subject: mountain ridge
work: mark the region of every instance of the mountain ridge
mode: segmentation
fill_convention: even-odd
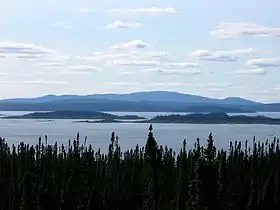
[[[153,101],[160,102],[158,101],[166,102],[170,102],[191,103],[195,104],[198,103],[202,103],[233,104],[265,104],[258,102],[239,97],[226,97],[222,99],[219,99],[208,97],[196,95],[183,93],[168,91],[141,91],[139,92],[126,93],[118,94],[109,93],[103,94],[97,94],[79,95],[69,94],[61,95],[57,95],[51,94],[33,98],[18,98],[4,99],[0,100],[0,102],[52,102],[62,100],[73,100],[90,99],[107,100],[130,101]]]
[[[100,94],[78,95],[69,94],[63,95],[47,95],[35,98],[16,98],[0,100],[0,110],[5,111],[56,111],[68,109],[73,110],[103,111],[122,112],[215,112],[238,113],[271,112],[280,112],[280,103],[262,103],[239,97],[227,97],[222,99],[218,99],[201,96],[168,91],[144,91],[140,92],[120,94]]]

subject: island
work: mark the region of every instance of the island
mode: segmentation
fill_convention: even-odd
[[[278,118],[272,118],[264,116],[251,116],[241,115],[231,116],[227,114],[222,112],[217,112],[219,113],[198,113],[183,115],[163,115],[155,117],[149,120],[149,123],[176,123],[197,124],[280,124],[280,119]]]
[[[95,121],[77,121],[75,122],[84,123],[150,123],[154,124],[158,123],[183,124],[273,124],[280,124],[280,119],[278,118],[271,118],[263,116],[250,116],[242,115],[230,116],[225,113],[220,112],[216,113],[198,113],[182,115],[163,115],[157,116],[151,119],[147,120],[135,121],[137,120],[131,121],[122,121],[114,119],[112,120],[108,119]]]
[[[111,119],[105,119],[103,120],[85,120],[77,121],[73,121],[73,123],[135,123],[139,121],[133,121],[135,120],[130,121],[126,121]]]
[[[128,115],[120,116],[102,112],[90,111],[53,111],[49,112],[35,112],[17,116],[5,116],[1,118],[4,119],[86,119],[105,120],[145,120],[146,118],[141,117],[134,115]]]
[[[280,118],[272,118],[264,116],[253,116],[239,115],[231,116],[223,112],[205,113],[197,113],[181,115],[182,114],[160,115],[155,117],[151,119],[147,119],[136,115],[126,115],[120,116],[108,113],[103,112],[89,111],[53,111],[51,112],[36,112],[22,115],[18,116],[5,116],[0,118],[5,119],[28,119],[45,120],[62,119],[66,119],[81,120],[79,121],[72,121],[75,123],[161,123],[202,124],[280,124]]]

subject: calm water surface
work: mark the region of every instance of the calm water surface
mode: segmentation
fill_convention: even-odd
[[[67,144],[69,139],[75,138],[77,132],[80,132],[81,138],[88,137],[88,143],[93,144],[94,148],[101,148],[102,151],[107,151],[110,136],[112,131],[115,131],[120,138],[120,144],[123,149],[129,149],[135,147],[137,144],[144,145],[147,138],[149,124],[139,124],[127,123],[119,124],[111,123],[97,124],[75,123],[71,120],[56,120],[52,121],[38,120],[34,120],[0,119],[0,136],[5,137],[9,144],[15,144],[24,141],[28,143],[33,144],[37,142],[38,137],[48,135],[49,143],[53,143],[56,141],[60,144]],[[186,138],[189,146],[193,146],[196,138],[200,138],[204,142],[210,132],[213,132],[217,148],[227,148],[230,141],[240,140],[243,141],[248,140],[250,143],[255,135],[257,140],[265,141],[267,139],[271,140],[275,137],[280,137],[280,125],[208,125],[186,124],[154,124],[154,133],[159,144],[167,145],[173,148],[177,151],[181,147],[182,141]],[[117,113],[120,114],[138,114],[139,116],[150,117],[164,113]],[[17,115],[27,113],[25,112],[0,112],[0,114],[9,115]],[[268,113],[274,117],[280,117],[280,113],[272,114],[274,113]]]

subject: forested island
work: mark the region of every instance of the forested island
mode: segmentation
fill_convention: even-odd
[[[102,120],[100,119],[107,120],[113,120],[117,119],[122,120],[134,120],[145,119],[145,118],[134,115],[129,115],[119,116],[103,112],[89,111],[80,111],[67,110],[63,111],[59,111],[41,112],[35,112],[27,114],[15,116],[5,116],[1,118],[8,119],[95,119]]]
[[[247,142],[230,142],[228,149],[216,149],[214,142],[214,136],[210,134],[205,144],[198,139],[194,145],[188,145],[187,141],[183,140],[181,150],[177,153],[167,146],[158,144],[153,134],[153,129],[150,125],[147,141],[145,145],[138,145],[133,149],[126,151],[122,151],[120,146],[121,142],[120,138],[113,132],[109,141],[108,152],[102,154],[100,150],[94,150],[94,145],[87,145],[87,138],[81,140],[79,132],[76,138],[67,145],[49,145],[47,136],[43,139],[39,138],[37,145],[29,145],[22,142],[17,145],[9,145],[5,139],[0,138],[0,182],[1,188],[0,207],[4,210],[14,210],[18,209],[29,210],[45,209],[50,210],[74,210],[78,209],[89,210],[93,209],[100,210],[121,210],[126,209],[149,210],[235,210],[261,210],[265,209],[276,210],[280,209],[280,150],[279,139],[274,138],[271,142],[258,142],[254,140],[250,149]]]
[[[244,115],[230,116],[225,113],[205,113],[207,114],[199,113],[193,113],[195,114],[177,115],[167,115],[157,116],[151,119],[147,120],[131,121],[111,120],[83,121],[79,121],[77,122],[84,123],[128,123],[126,122],[135,123],[164,123],[185,124],[272,124],[270,125],[276,124],[280,124],[280,119],[276,118],[271,118],[263,116],[246,116]]]
[[[137,120],[123,121],[116,119],[110,120],[110,119],[91,121],[90,120],[74,121],[77,123],[128,123],[126,122],[135,123],[160,123],[195,124],[280,124],[280,119],[276,118],[271,118],[263,116],[247,116],[243,115],[229,116],[228,114],[224,113],[193,113],[195,114],[177,115],[165,115],[157,116],[151,119],[145,120]]]
[[[222,112],[212,113],[197,113],[181,115],[181,114],[162,115],[149,119],[135,115],[128,115],[120,116],[102,112],[84,111],[54,111],[52,112],[36,112],[22,115],[18,116],[5,116],[1,118],[6,119],[76,119],[76,120],[80,119],[80,121],[73,121],[76,123],[140,123],[173,123],[196,124],[280,124],[280,119],[276,118],[272,118],[263,116],[248,116],[242,115],[230,116],[227,114]]]
[[[198,113],[182,115],[169,115],[163,116],[165,115],[155,117],[148,121],[150,123],[179,123],[198,124],[280,124],[280,119],[278,118],[273,118],[262,116],[250,116],[242,115],[230,116],[225,113],[220,112],[216,113]]]

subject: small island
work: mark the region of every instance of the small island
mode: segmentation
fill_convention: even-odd
[[[141,117],[134,115],[128,115],[120,116],[107,113],[92,111],[53,111],[49,112],[37,112],[16,116],[5,116],[1,118],[6,119],[77,119],[106,120],[145,120],[146,118]]]

